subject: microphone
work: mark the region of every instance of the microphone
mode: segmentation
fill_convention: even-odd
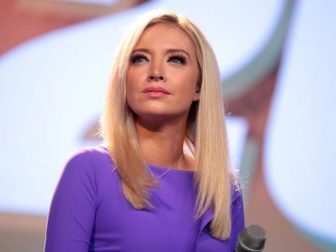
[[[260,252],[264,249],[266,238],[266,232],[261,226],[254,224],[245,228],[239,233],[238,240],[236,248],[236,252]]]

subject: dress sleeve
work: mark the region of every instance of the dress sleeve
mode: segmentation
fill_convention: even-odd
[[[235,251],[235,249],[240,231],[244,228],[245,224],[244,209],[243,203],[242,194],[241,190],[237,187],[235,187],[233,192],[232,201],[231,216],[232,220],[231,235],[231,240],[232,238],[231,245],[231,251]]]
[[[232,200],[231,205],[231,230],[230,237],[225,240],[218,239],[212,236],[210,229],[210,224],[213,218],[213,209],[208,209],[203,216],[200,221],[200,232],[196,247],[196,252],[234,252],[236,245],[239,232],[244,228],[244,212],[242,196],[241,191],[237,185],[232,185],[231,196]]]
[[[96,178],[93,165],[89,151],[80,151],[73,156],[67,163],[65,167],[53,197],[49,213],[47,227],[45,243],[45,252],[83,252],[87,252],[89,248],[91,236],[94,224],[95,214],[97,206],[97,193]]]

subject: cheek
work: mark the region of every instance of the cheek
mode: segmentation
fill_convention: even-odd
[[[130,90],[128,89],[131,88],[133,85],[134,87],[134,80],[135,80],[133,71],[128,71],[127,75],[126,76],[126,90]]]
[[[141,68],[137,68],[135,69],[131,67],[130,67],[127,73],[126,78],[126,86],[127,90],[134,91],[132,90],[140,89],[140,87],[144,82],[146,79],[146,73],[145,69]]]
[[[135,93],[138,88],[139,85],[138,84],[140,81],[140,79],[136,72],[132,71],[129,71],[126,77],[126,95],[127,97],[133,95],[131,94]]]
[[[198,89],[198,76],[192,73],[187,73],[189,74],[185,74],[179,78],[178,79],[176,83],[179,83],[181,91],[185,94],[190,94],[190,96],[193,96],[196,92]]]

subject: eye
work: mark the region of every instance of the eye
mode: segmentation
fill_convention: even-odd
[[[186,57],[182,55],[173,55],[169,57],[168,61],[174,63],[184,65],[186,64]]]
[[[130,57],[132,58],[130,60],[132,64],[135,64],[143,62],[147,62],[149,61],[147,57],[148,56],[146,56],[142,54],[136,54]]]

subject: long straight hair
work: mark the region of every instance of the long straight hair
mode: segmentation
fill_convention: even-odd
[[[231,234],[231,196],[229,155],[224,117],[224,110],[218,65],[212,49],[202,32],[187,18],[169,11],[157,11],[144,14],[128,28],[121,42],[113,63],[103,112],[101,120],[101,132],[108,150],[114,161],[120,176],[124,195],[134,208],[142,209],[151,205],[148,189],[157,185],[153,178],[148,174],[147,167],[138,143],[133,114],[127,104],[126,97],[126,76],[132,51],[143,32],[149,27],[162,23],[173,24],[185,32],[192,40],[195,46],[200,74],[199,86],[200,99],[192,104],[189,114],[188,123],[188,128],[185,138],[185,143],[192,146],[195,162],[194,182],[197,189],[196,214],[197,218],[201,217],[209,208],[213,208],[214,216],[210,226],[212,235],[218,238],[225,239]]]

